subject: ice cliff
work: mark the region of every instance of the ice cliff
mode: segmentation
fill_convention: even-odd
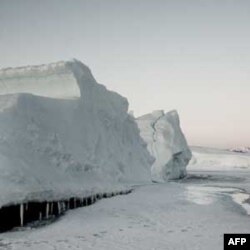
[[[104,191],[117,185],[150,181],[150,167],[152,163],[152,158],[148,152],[144,143],[139,134],[138,128],[133,118],[127,113],[128,103],[125,98],[114,92],[109,91],[102,85],[98,84],[87,66],[76,60],[45,65],[16,68],[11,68],[0,70],[0,206],[9,202],[33,198],[37,199],[59,198],[85,192],[92,192],[97,189]]]
[[[154,111],[153,113],[142,116],[136,119],[140,132],[141,137],[143,138],[147,145],[148,150],[155,159],[155,161],[152,166],[151,169],[152,180],[158,182],[163,182],[170,179],[176,179],[184,177],[186,174],[186,167],[192,157],[191,152],[188,146],[185,138],[181,130],[180,125],[179,118],[177,112],[173,111],[166,113],[162,111]]]

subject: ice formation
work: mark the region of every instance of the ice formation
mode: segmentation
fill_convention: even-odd
[[[98,84],[87,67],[77,60],[39,66],[35,66],[0,70],[0,206],[14,201],[19,202],[26,200],[38,199],[43,200],[49,199],[76,196],[83,193],[106,192],[114,191],[129,183],[151,181],[150,172],[150,167],[152,163],[152,158],[148,152],[144,143],[139,134],[139,130],[133,118],[127,113],[128,103],[126,99],[114,92],[109,91],[102,85]]]
[[[147,145],[148,150],[155,159],[155,161],[152,166],[151,169],[152,180],[158,182],[163,182],[170,179],[176,179],[184,177],[186,174],[186,167],[188,163],[191,158],[191,152],[188,146],[184,135],[181,130],[178,115],[176,111],[173,111],[166,113],[162,111],[154,111],[153,113],[142,116],[136,119],[138,126],[140,130],[141,137],[143,138]]]

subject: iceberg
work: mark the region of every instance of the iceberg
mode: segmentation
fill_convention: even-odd
[[[14,202],[18,203],[29,200],[51,200],[80,195],[84,197],[84,193],[96,193],[111,190],[135,183],[143,183],[151,181],[150,168],[153,160],[139,134],[139,130],[133,117],[128,114],[128,103],[127,99],[114,92],[108,90],[102,85],[97,83],[88,67],[79,61],[71,60],[46,65],[11,68],[0,70],[0,206]]]
[[[161,110],[159,111],[155,111],[137,118],[136,121],[140,130],[140,135],[144,140],[151,155],[155,158],[155,162],[153,164],[151,168],[151,172],[152,180],[156,182],[164,182],[168,180],[175,179],[183,178],[186,174],[186,168],[192,156],[191,152],[188,146],[184,135],[181,130],[180,125],[178,113],[176,111],[172,111],[165,113]]]

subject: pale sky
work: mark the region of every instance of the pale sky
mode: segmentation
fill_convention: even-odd
[[[135,115],[141,115],[156,109],[172,110],[177,109],[180,115],[181,125],[190,145],[199,145],[215,147],[250,146],[250,0],[106,0],[0,0],[0,67],[13,67],[22,65],[46,63],[75,58],[79,59],[90,67],[97,81],[127,97],[130,103],[130,109],[135,111]]]

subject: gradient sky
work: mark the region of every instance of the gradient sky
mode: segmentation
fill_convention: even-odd
[[[64,59],[77,58],[90,67],[97,81],[127,97],[130,103],[130,109],[134,110],[135,115],[140,115],[156,109],[162,109],[166,110],[177,109],[180,115],[182,128],[190,144],[217,147],[226,147],[246,145],[250,146],[250,0],[89,0],[0,0],[0,68],[4,67],[53,62]]]

